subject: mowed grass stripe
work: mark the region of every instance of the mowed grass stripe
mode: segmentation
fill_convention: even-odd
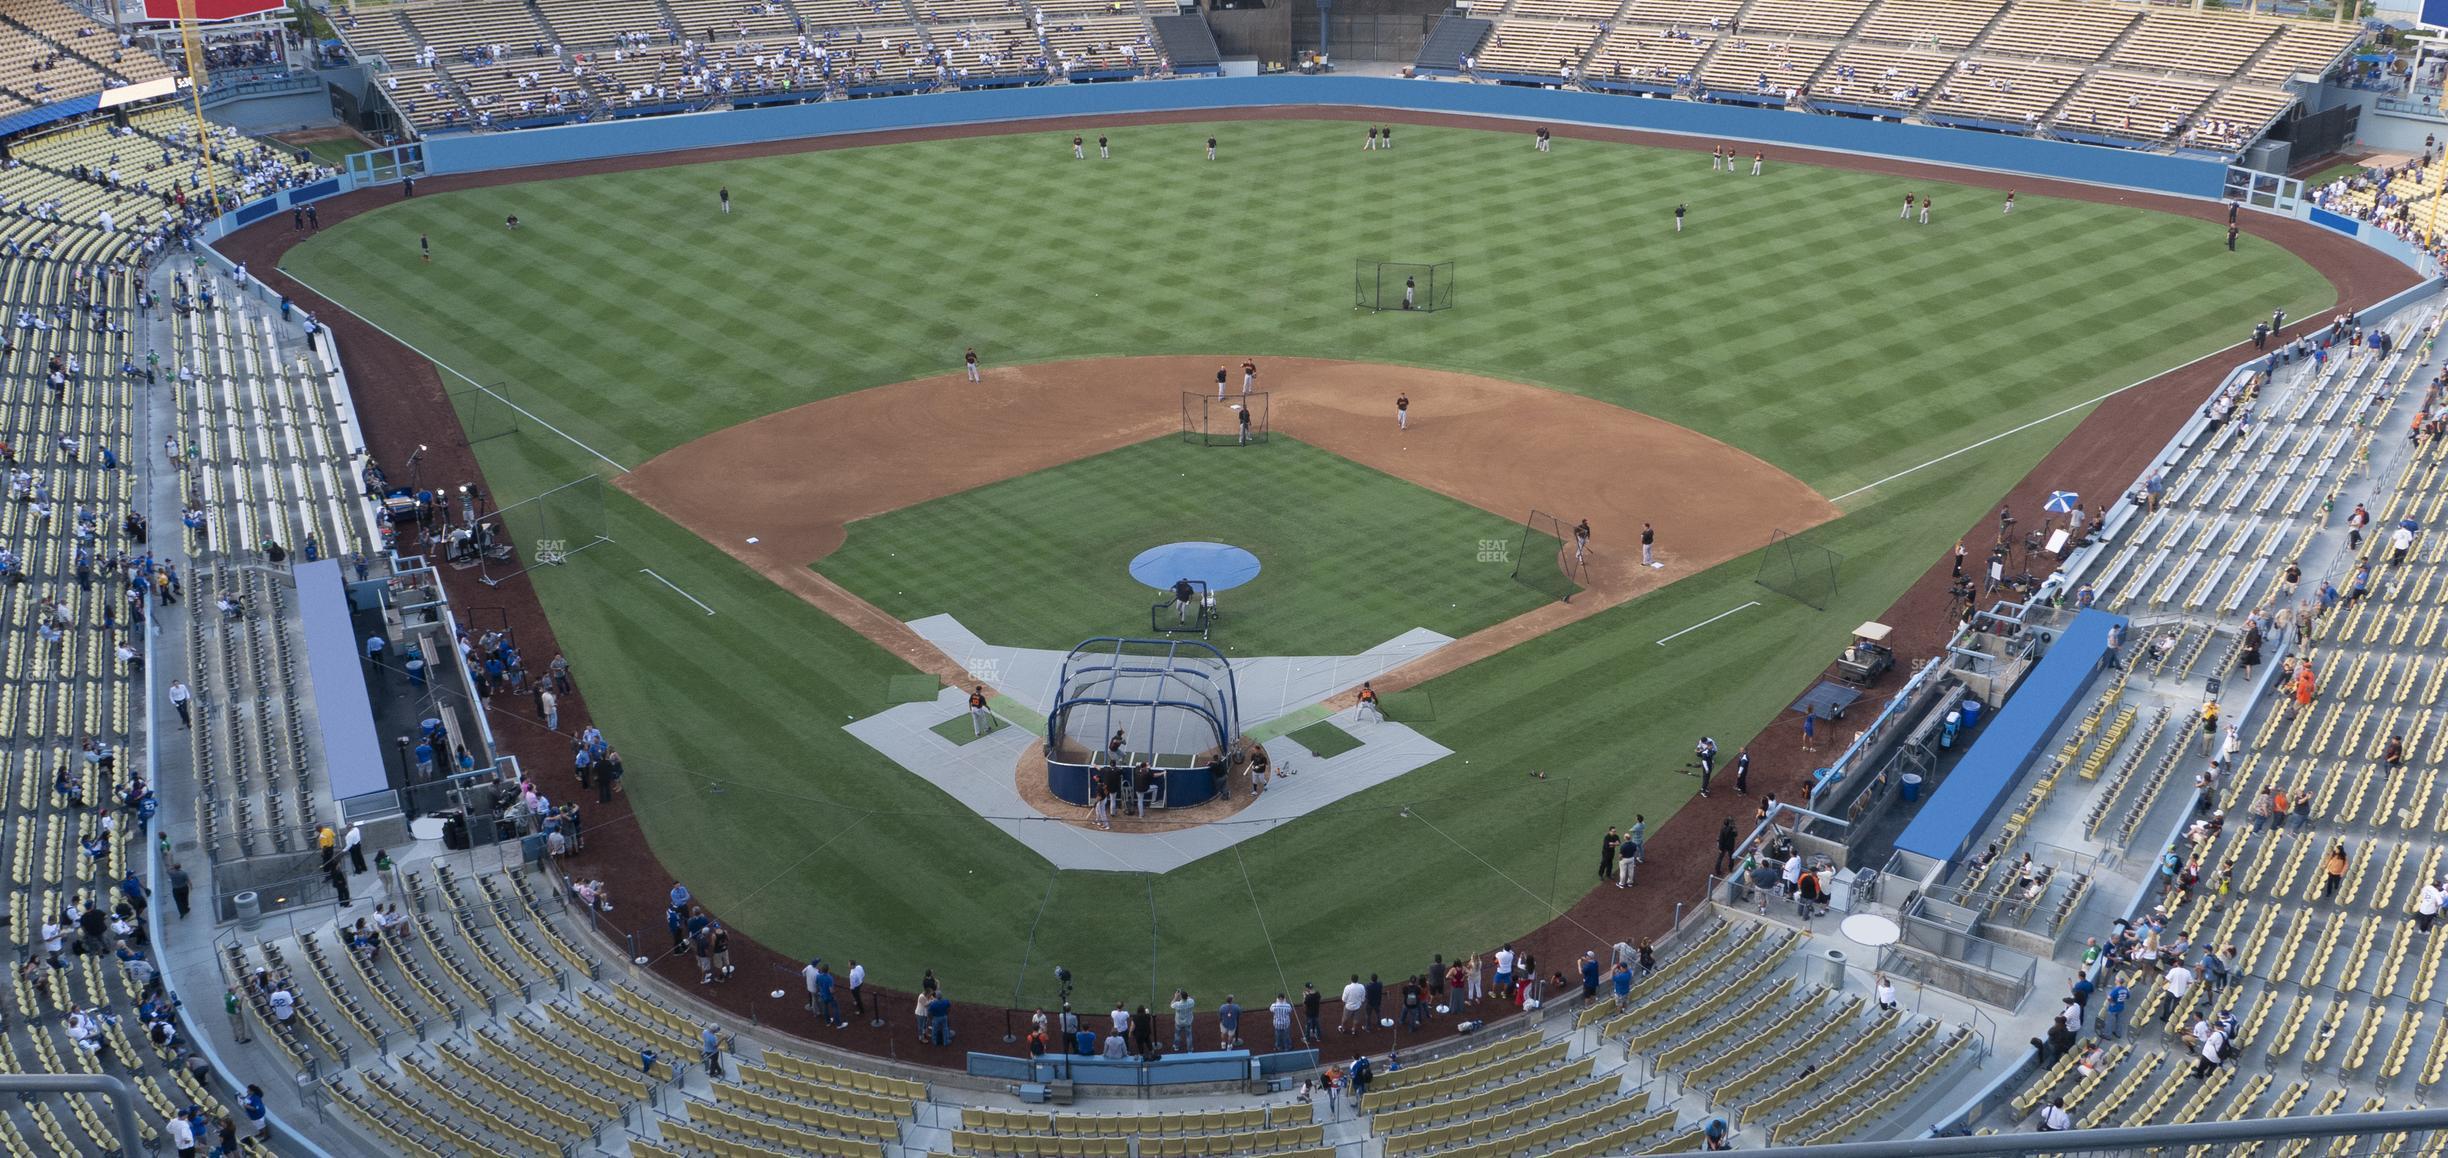
[[[1940,220],[1926,228],[1893,220],[1904,182],[1770,161],[1768,178],[1712,174],[1691,155],[1569,141],[1538,158],[1524,135],[1404,128],[1397,152],[1361,155],[1359,125],[1284,122],[1217,125],[1226,161],[1197,159],[1208,125],[1118,130],[1119,160],[1073,163],[1059,133],[809,154],[421,197],[327,231],[289,259],[313,283],[624,462],[810,398],[953,370],[962,344],[1001,362],[1140,353],[1297,354],[1446,367],[1580,392],[1728,439],[1834,494],[2222,345],[2277,305],[2305,317],[2330,301],[2309,268],[2255,238],[2228,256],[2195,223],[2107,206],[2028,197],[2006,218],[1992,194],[1930,184]],[[1331,990],[1351,969],[1397,976],[1523,932],[1587,886],[1597,833],[1642,813],[1654,827],[1691,800],[1679,766],[1700,732],[1734,744],[1776,718],[1861,619],[1875,616],[2071,424],[2020,434],[1898,482],[1813,536],[1846,557],[1841,589],[1824,613],[1763,593],[1743,558],[1427,684],[1418,727],[1456,755],[1240,846],[1167,878],[1052,872],[1034,854],[840,730],[883,707],[907,666],[716,549],[619,494],[606,499],[607,544],[535,579],[592,706],[623,750],[640,822],[664,863],[737,925],[791,956],[859,957],[882,984],[905,988],[931,966],[959,998],[1050,1000],[1050,962],[1071,966],[1091,1003],[1190,986],[1208,1009],[1228,989],[1254,1009],[1284,974]],[[1353,258],[1456,260],[1459,309],[1432,317],[1353,313]],[[533,426],[478,448],[495,491],[511,501],[595,468],[585,455]],[[952,601],[1003,600],[1010,566],[951,529],[927,547]],[[1313,579],[1301,598],[1349,597],[1341,617],[1390,634],[1404,617],[1369,581]],[[1351,553],[1363,578],[1412,544],[1379,542],[1372,532]],[[648,565],[721,611],[710,618],[635,572]],[[1071,533],[1037,509],[996,515],[1030,534]],[[1660,646],[1655,641],[1754,599],[1761,605]],[[1207,513],[1191,506],[1167,536],[1197,537]],[[740,212],[717,216],[711,189],[728,183]],[[1671,235],[1674,202],[1692,204],[1690,232]],[[415,259],[418,231],[436,237],[435,265]]]

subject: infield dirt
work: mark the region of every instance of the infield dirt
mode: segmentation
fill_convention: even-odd
[[[1516,522],[1536,508],[1594,528],[1584,591],[1474,633],[1376,681],[1388,691],[1440,674],[1766,544],[1773,530],[1800,531],[1837,517],[1838,509],[1806,485],[1754,456],[1688,429],[1578,395],[1460,373],[1315,359],[1263,358],[1272,430]],[[1184,356],[1123,358],[989,368],[977,384],[957,372],[823,399],[721,430],[659,455],[617,480],[631,494],[914,665],[957,684],[971,679],[962,666],[894,618],[811,568],[843,543],[849,522],[1179,432],[1181,393],[1213,382],[1214,367],[1241,359]],[[1642,567],[1637,540],[1643,522],[1657,527],[1659,568]],[[1184,454],[1266,454],[1267,446],[1182,448]],[[1396,395],[1411,398],[1409,429],[1396,426]],[[1265,495],[1234,495],[1229,501],[1265,501]]]

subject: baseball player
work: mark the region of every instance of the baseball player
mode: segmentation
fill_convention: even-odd
[[[2002,213],[2005,215],[2010,215],[2015,204],[2016,196],[2016,191],[2010,190],[2005,199]]]
[[[1391,125],[1380,128],[1380,148],[1390,150],[1391,146]]]
[[[1687,211],[1687,204],[1679,203],[1674,212],[1675,230],[1678,234],[1682,232]]]
[[[1551,133],[1546,127],[1542,126],[1535,131],[1535,150],[1541,152],[1551,152]]]
[[[1764,168],[1764,151],[1755,152],[1750,174],[1755,177],[1763,174]]]
[[[1712,146],[1711,158],[1712,162],[1712,171],[1717,171],[1724,167],[1724,160],[1721,148],[1717,146]]]
[[[981,382],[981,378],[978,355],[973,346],[966,349],[964,359],[967,382],[976,383]]]
[[[1210,136],[1206,142],[1206,159],[1211,162],[1216,160],[1217,138]]]
[[[1644,522],[1640,539],[1642,565],[1654,568],[1661,566],[1654,561],[1653,552],[1655,537],[1653,525]]]
[[[1101,135],[1098,142],[1100,153],[1100,159],[1110,159],[1110,150],[1108,138]]]
[[[1218,400],[1222,400],[1226,397],[1227,374],[1227,368],[1220,365],[1216,371],[1215,378]]]
[[[1364,146],[1364,151],[1370,151],[1377,148],[1377,128],[1372,125],[1367,128]]]
[[[1253,392],[1258,371],[1253,359],[1245,358],[1241,368],[1242,372],[1242,385],[1241,392],[1245,397]]]
[[[1398,430],[1407,430],[1408,409],[1410,402],[1406,392],[1400,392],[1396,402],[1398,426]]]
[[[1725,172],[1732,174],[1737,171],[1738,155],[1736,148],[1729,143],[1724,148]]]
[[[1402,308],[1407,311],[1415,308],[1416,277],[1406,277]]]
[[[1931,212],[1932,202],[1930,196],[1924,195],[1920,198],[1918,224],[1929,224],[1931,219]]]
[[[731,212],[731,198],[726,185],[718,188],[718,196],[721,212],[727,214]]]
[[[1084,159],[1084,138],[1080,136],[1075,136],[1072,142],[1074,159]]]
[[[1914,194],[1907,193],[1899,219],[1909,221],[1913,215],[1916,199]]]
[[[1582,518],[1573,530],[1576,565],[1582,564],[1585,560],[1592,532],[1588,519]]]
[[[993,730],[994,725],[992,716],[988,709],[988,698],[982,685],[975,685],[972,692],[967,698],[969,713],[973,728],[973,735],[982,736]]]
[[[1251,411],[1247,406],[1235,404],[1237,415],[1240,445],[1248,445],[1251,433]]]
[[[429,263],[431,257],[429,237],[421,232],[419,241],[421,257],[424,262]]]

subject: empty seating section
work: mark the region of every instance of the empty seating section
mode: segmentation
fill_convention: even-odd
[[[2184,72],[2220,77],[2233,76],[2280,31],[2278,22],[2248,17],[2185,13],[2180,16],[2150,10],[2128,38],[2111,53],[2111,62],[2118,67],[2151,72]]]
[[[0,115],[109,88],[173,75],[163,61],[140,49],[122,47],[115,36],[80,11],[59,0],[13,0],[0,15]]]
[[[1663,29],[1620,25],[1603,40],[1592,57],[1587,76],[1594,81],[1609,81],[1653,87],[1674,88],[1683,77],[1692,76],[1705,53],[1715,44],[1713,38]]]
[[[1543,77],[1561,76],[1567,69],[1576,70],[1598,36],[1596,26],[1586,23],[1510,18],[1500,21],[1477,55],[1479,72],[1487,73],[1533,75]]]
[[[924,87],[1011,76],[1154,72],[1164,60],[1144,9],[1111,0],[830,0],[737,2],[733,0],[621,0],[599,5],[570,0],[418,0],[412,3],[341,10],[334,23],[354,53],[386,61],[380,83],[406,118],[423,128],[510,127],[579,117],[821,93],[846,94],[871,86]]]
[[[393,68],[407,67],[420,56],[421,44],[405,20],[406,7],[393,5],[373,5],[362,9],[344,8],[334,16],[334,26],[351,50],[361,58],[380,56]]]
[[[1895,108],[1915,107],[1954,64],[1955,57],[1923,50],[1856,43],[1841,49],[1813,91],[1825,102]]]
[[[1614,0],[1516,0],[1509,12],[1515,16],[1529,16],[1555,20],[1574,20],[1595,23],[1612,19],[1620,4]]]
[[[223,947],[224,965],[264,1028],[257,1041],[300,1068],[318,1068],[333,1099],[363,1130],[407,1152],[441,1155],[504,1153],[561,1154],[625,1140],[633,1153],[812,1153],[880,1158],[900,1142],[927,1088],[920,1082],[730,1040],[725,1077],[713,1078],[696,1065],[703,1022],[633,988],[598,981],[605,971],[579,943],[560,902],[539,900],[524,873],[466,879],[435,861],[431,872],[407,870],[397,918],[369,918],[371,943],[351,924],[305,927]],[[1234,1118],[1217,1124],[1237,1138],[1316,1143],[1319,1127]],[[283,988],[295,999],[295,1015],[284,1021],[272,1015],[269,993]],[[1284,1128],[1278,1139],[1259,1128]]]
[[[1746,33],[1778,33],[1828,40],[1839,39],[1849,34],[1874,0],[1786,0],[1778,3],[1755,4],[1743,20],[1742,31]]]
[[[525,0],[452,0],[446,3],[432,3],[401,9],[401,18],[428,44],[441,51],[446,63],[458,52],[488,49],[501,56],[532,56],[547,37]]]
[[[2307,21],[2284,22],[2275,41],[2264,50],[2262,56],[2244,69],[2244,78],[2268,86],[2281,86],[2299,74],[2324,74],[2361,40],[2362,30],[2353,26],[2335,26]]]
[[[777,0],[755,3],[738,0],[665,0],[681,38],[703,41],[758,38],[787,42],[798,34],[797,19],[788,8]]]
[[[1939,81],[1928,107],[1932,115],[1941,118],[1966,118],[1998,124],[2034,126],[2052,110],[2082,73],[2079,69],[2062,65],[1981,60],[1976,69],[1958,65],[1957,70]]]
[[[2026,57],[2051,57],[2084,61],[2097,60],[2139,17],[2135,10],[2105,5],[2040,2],[2036,0],[2016,0],[2008,6],[2004,17],[1981,44],[1980,51],[1985,56]]]
[[[1714,91],[1747,94],[1786,94],[1802,88],[1819,70],[1829,54],[1831,45],[1809,41],[1773,41],[1758,39],[1747,34],[1724,37],[1700,74],[1703,85]]]
[[[637,7],[593,3],[588,0],[537,0],[536,9],[554,42],[567,46],[598,46],[614,44],[626,37],[649,37],[659,29],[659,23],[651,12]]]
[[[2185,78],[2148,76],[2100,70],[2081,83],[2056,119],[2061,131],[2150,140],[2171,138],[2210,97],[2215,87],[2212,82]]]
[[[1742,6],[1739,0],[1631,0],[1620,21],[1697,30],[1723,28],[1736,17]]]
[[[1934,45],[1942,49],[1961,50],[1970,46],[1990,24],[2005,5],[2005,0],[1881,0],[1864,21],[1858,31],[1860,39],[1910,45]]]

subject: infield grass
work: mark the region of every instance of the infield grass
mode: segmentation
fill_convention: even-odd
[[[818,570],[903,621],[949,612],[988,643],[1064,650],[1091,636],[1147,636],[1150,604],[1170,596],[1131,578],[1127,566],[1144,549],[1183,540],[1220,542],[1250,550],[1262,563],[1255,580],[1216,595],[1224,617],[1212,636],[1217,646],[1245,655],[1351,655],[1419,626],[1457,637],[1549,602],[1550,596],[1513,580],[1505,557],[1480,555],[1482,546],[1519,535],[1519,527],[1505,519],[1277,434],[1264,447],[1192,448],[1173,438],[1158,439],[852,523],[843,546],[818,564]]]
[[[2292,255],[2249,235],[2231,256],[2218,227],[2114,206],[2024,197],[2008,218],[1988,192],[1917,183],[1938,205],[1933,226],[1898,223],[1896,179],[1774,163],[1764,178],[1710,173],[1697,155],[1565,140],[1540,157],[1524,135],[1406,127],[1399,152],[1361,154],[1358,123],[1239,122],[1117,129],[1115,161],[1070,161],[1064,132],[836,151],[422,196],[325,231],[286,263],[311,284],[622,463],[814,398],[951,370],[966,343],[996,362],[1150,353],[1333,357],[1436,366],[1576,391],[1702,430],[1835,495],[2227,345],[2276,306],[2305,317],[2331,304],[2328,286]],[[1387,706],[1456,755],[1163,877],[1052,871],[1034,855],[839,729],[890,704],[907,665],[635,501],[607,497],[609,543],[535,580],[596,713],[623,751],[639,817],[665,863],[724,918],[788,955],[858,956],[883,984],[907,988],[929,966],[961,1000],[1043,1002],[1057,961],[1081,977],[1080,1001],[1151,1001],[1188,984],[1206,1007],[1365,971],[1404,974],[1539,925],[1592,884],[1603,829],[1684,808],[1694,785],[1677,771],[1696,734],[1748,737],[2069,429],[2072,414],[1882,487],[1812,535],[1847,558],[1840,594],[1823,613],[1762,592],[1742,558],[1468,667]],[[1351,312],[1351,260],[1456,260],[1457,308],[1431,316]],[[493,490],[506,504],[599,467],[590,456],[532,425],[479,446]],[[1001,562],[981,557],[961,569],[976,593],[999,591]],[[711,618],[635,572],[647,566],[720,611]],[[1761,605],[1660,646],[1656,641],[1755,598]],[[739,212],[716,215],[713,188],[728,183]],[[1196,145],[1213,132],[1226,160],[1205,164]],[[1691,204],[1689,233],[1671,235],[1674,203]],[[652,938],[652,906],[622,906]],[[434,237],[435,263],[418,264],[418,233]]]

